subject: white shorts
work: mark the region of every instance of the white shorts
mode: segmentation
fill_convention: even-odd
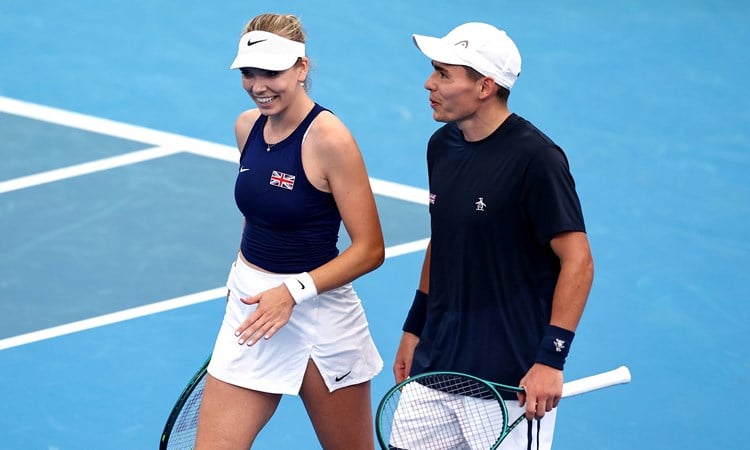
[[[485,400],[468,396],[437,392],[417,383],[408,383],[402,390],[399,400],[399,405],[409,405],[403,409],[397,407],[394,413],[389,442],[391,449],[404,449],[431,448],[449,450],[474,450],[487,449],[501,433],[503,412],[496,400]],[[497,448],[499,450],[527,450],[529,446],[529,425],[532,429],[531,448],[543,450],[551,450],[557,409],[553,409],[539,421],[535,420],[530,424],[525,419],[511,431]],[[508,426],[525,413],[525,407],[520,407],[518,401],[505,400],[508,416]],[[485,411],[488,418],[487,423],[476,423],[468,414],[474,405],[487,402],[491,405],[479,408]],[[429,416],[426,421],[423,415],[428,412]],[[423,390],[430,390],[426,395]],[[435,428],[439,423],[439,431]]]
[[[244,304],[239,300],[281,284],[288,275],[262,272],[249,266],[239,258],[232,265],[227,283],[229,293],[225,315],[214,348],[208,371],[214,377],[227,383],[262,392],[298,395],[308,362],[311,358],[319,370],[329,391],[370,380],[382,370],[383,361],[371,337],[361,301],[350,284],[325,292],[294,307],[290,320],[269,339],[261,339],[251,346],[239,344],[234,331],[258,306]]]

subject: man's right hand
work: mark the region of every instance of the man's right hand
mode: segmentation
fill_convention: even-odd
[[[404,332],[400,341],[393,366],[393,372],[396,383],[400,383],[408,378],[413,360],[414,351],[420,339],[418,336],[408,332]]]

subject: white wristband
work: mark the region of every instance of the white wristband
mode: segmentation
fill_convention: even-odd
[[[297,275],[289,277],[282,282],[287,288],[291,294],[296,304],[298,304],[311,299],[318,295],[317,289],[312,278],[308,272],[304,272]]]

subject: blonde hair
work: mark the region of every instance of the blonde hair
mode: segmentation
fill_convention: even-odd
[[[306,34],[299,19],[295,15],[287,14],[263,13],[250,20],[245,26],[241,35],[243,35],[251,31],[266,31],[297,42],[306,43]],[[310,86],[309,75],[308,71],[308,76],[303,82],[304,91],[309,91]]]
[[[306,36],[300,21],[295,15],[287,15],[267,13],[257,16],[247,23],[242,34],[243,35],[251,31],[266,31],[297,42],[305,43]]]

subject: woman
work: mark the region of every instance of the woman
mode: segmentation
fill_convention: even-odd
[[[249,22],[240,38],[238,53],[231,67],[242,71],[242,85],[258,107],[241,113],[234,127],[241,158],[234,199],[245,218],[240,251],[229,274],[227,308],[210,363],[198,424],[196,449],[248,449],[275,411],[283,394],[300,395],[323,449],[373,449],[370,381],[382,368],[382,360],[372,340],[361,303],[350,282],[383,264],[384,244],[376,207],[362,157],[352,134],[340,120],[310,99],[306,91],[310,60],[305,56],[305,36],[298,18],[290,15],[262,14]],[[339,254],[335,244],[342,219],[352,244]]]

